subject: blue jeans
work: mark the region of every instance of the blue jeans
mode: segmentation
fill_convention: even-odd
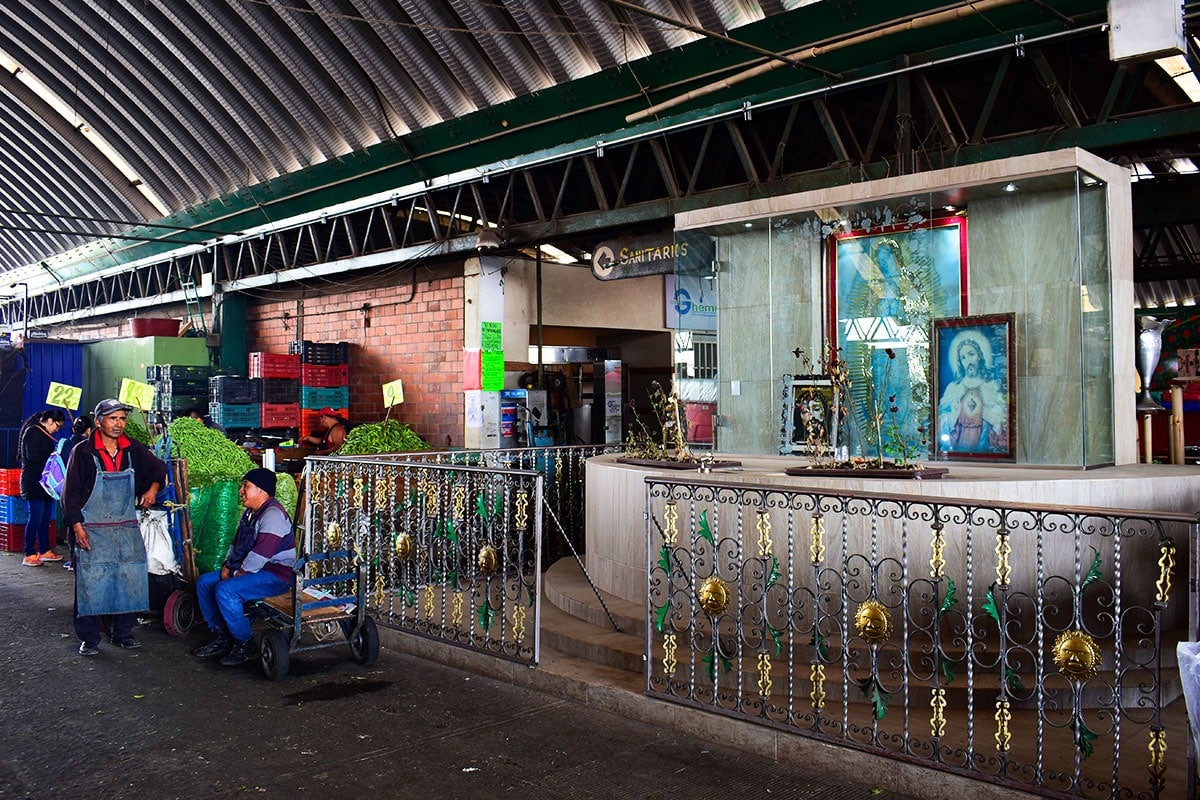
[[[202,615],[213,634],[226,633],[237,642],[246,642],[252,638],[252,628],[244,610],[245,603],[284,593],[291,588],[290,583],[267,571],[234,576],[221,581],[220,571],[207,572],[197,580],[196,589],[198,603]]]
[[[53,500],[28,499],[29,513],[29,520],[26,526],[24,548],[26,556],[44,553],[50,550],[49,535],[49,524],[53,516]]]

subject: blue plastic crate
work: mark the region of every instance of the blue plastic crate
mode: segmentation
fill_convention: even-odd
[[[349,387],[323,388],[303,386],[300,391],[301,407],[309,409],[319,409],[327,407],[337,409],[349,407]]]
[[[24,498],[18,497],[2,496],[0,500],[0,523],[23,525],[29,522],[29,508],[28,503]]]
[[[227,429],[246,429],[259,427],[261,418],[261,404],[256,403],[244,404],[209,403],[209,413],[215,423]]]
[[[257,379],[238,376],[215,376],[209,379],[209,398],[212,403],[241,405],[248,404],[256,404],[261,402],[261,386]]]

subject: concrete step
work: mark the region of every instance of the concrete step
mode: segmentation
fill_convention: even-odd
[[[552,565],[543,576],[543,602],[541,616],[541,640],[543,645],[561,653],[597,664],[639,674],[644,673],[643,654],[645,643],[644,611],[638,605],[603,592],[595,592],[575,558],[563,558]]]
[[[543,589],[547,600],[556,607],[570,615],[600,627],[612,630],[614,620],[619,631],[644,638],[646,629],[645,622],[645,610],[643,606],[605,592],[594,590],[579,563],[573,558],[563,558],[551,565],[543,576]]]
[[[644,648],[644,638],[628,633],[613,630],[612,626],[602,627],[566,613],[550,602],[544,602],[541,611],[541,641],[543,645],[559,652],[598,664],[613,667],[635,673],[643,672],[642,652]]]

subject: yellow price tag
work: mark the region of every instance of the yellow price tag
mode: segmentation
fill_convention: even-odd
[[[384,402],[384,406],[389,408],[393,406],[404,402],[404,394],[403,390],[402,379],[398,379],[382,385],[382,389]]]
[[[155,394],[155,387],[150,384],[125,378],[121,382],[118,398],[119,401],[139,409],[145,412],[152,408]]]
[[[78,410],[80,404],[82,392],[82,388],[62,384],[55,382],[50,382],[46,399],[46,405],[56,406],[72,410]]]

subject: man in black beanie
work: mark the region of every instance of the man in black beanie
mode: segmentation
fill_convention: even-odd
[[[243,477],[239,497],[246,508],[221,569],[204,574],[197,580],[196,593],[201,613],[212,633],[211,641],[192,652],[198,658],[221,657],[220,665],[233,667],[249,660],[253,651],[252,629],[244,610],[246,603],[286,592],[291,588],[296,554],[292,523],[285,509],[275,498],[277,474],[265,468],[254,468]]]

